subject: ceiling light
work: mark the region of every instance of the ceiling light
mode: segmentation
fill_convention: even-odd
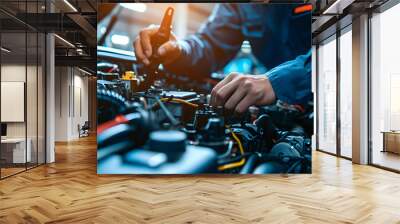
[[[67,4],[73,11],[78,12],[78,10],[69,2],[67,1],[69,0],[63,0],[65,4]]]
[[[60,36],[56,34],[53,35],[63,42],[69,46],[73,48],[75,48],[75,45],[65,39]]]
[[[120,45],[127,45],[129,43],[130,39],[128,36],[115,34],[111,36],[111,39],[112,43]]]
[[[124,8],[132,10],[138,12],[145,12],[147,8],[146,4],[142,3],[120,3],[120,6],[124,7]]]
[[[2,47],[0,48],[2,52],[3,51],[7,53],[10,53],[12,51],[6,48]]]

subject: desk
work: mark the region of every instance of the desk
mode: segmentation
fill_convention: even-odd
[[[400,154],[400,131],[385,131],[380,133],[383,133],[383,148],[382,152],[390,152],[398,154]]]
[[[30,138],[26,139],[28,144],[26,144],[25,139],[26,138],[4,138],[6,139],[1,139],[1,148],[2,152],[1,153],[2,159],[6,159],[6,163],[15,163],[13,164],[20,163],[31,162],[31,145],[32,143]],[[27,146],[25,152],[25,145],[28,145]]]

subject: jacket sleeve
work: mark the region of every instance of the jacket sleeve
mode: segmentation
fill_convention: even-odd
[[[267,77],[269,78],[277,99],[290,104],[304,104],[312,99],[311,84],[311,49],[307,54],[298,56],[296,59],[286,62],[274,68],[267,72]]]
[[[244,38],[241,29],[241,22],[237,6],[230,4],[220,4],[216,6],[208,20],[200,29],[197,33],[180,42],[182,49],[182,53],[180,57],[171,64],[165,66],[169,71],[180,74],[189,74],[193,76],[199,78],[205,77],[211,73],[221,68],[236,55],[240,48]]]

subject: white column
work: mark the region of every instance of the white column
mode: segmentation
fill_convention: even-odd
[[[47,34],[46,39],[46,61],[47,65],[46,70],[46,113],[46,156],[46,163],[51,163],[55,161],[55,147],[54,143],[55,127],[55,49],[54,34]]]
[[[361,15],[360,17],[353,19],[352,28],[352,71],[353,75],[352,84],[352,93],[353,97],[352,102],[352,159],[354,163],[363,164],[368,164],[368,15]]]
[[[316,130],[317,120],[316,122],[317,106],[316,102],[317,94],[316,96],[317,88],[316,90],[317,85],[316,80],[317,82],[316,75],[316,68],[317,64],[316,61],[317,60],[316,55],[316,47],[314,44],[312,47],[312,88],[314,103],[314,109],[313,107],[314,113],[313,129],[312,142],[312,149],[315,150],[316,150]]]

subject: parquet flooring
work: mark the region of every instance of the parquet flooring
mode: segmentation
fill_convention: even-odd
[[[24,173],[0,181],[0,223],[152,223],[323,223],[400,223],[400,175],[368,166],[352,165],[351,162],[318,152],[313,153],[313,175],[226,176],[211,175],[201,176],[100,176],[96,175],[96,142],[94,136],[66,144],[56,144],[56,163],[39,167]]]
[[[6,167],[8,168],[1,168],[1,173],[2,177],[6,177],[17,173],[25,170],[25,167],[21,168],[10,168]]]

